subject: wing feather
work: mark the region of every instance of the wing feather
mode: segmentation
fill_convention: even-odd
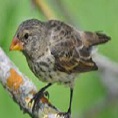
[[[59,70],[60,71],[68,73],[87,72],[87,71],[96,70],[97,68],[96,64],[93,61],[91,57],[91,52],[89,48],[85,46],[83,40],[82,42],[81,35],[72,27],[67,25],[62,22],[56,21],[52,20],[54,21],[49,21],[50,27],[50,49],[51,53],[55,58],[55,68]]]

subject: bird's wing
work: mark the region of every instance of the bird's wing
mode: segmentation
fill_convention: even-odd
[[[84,43],[81,38],[80,34],[74,30],[75,29],[71,27],[61,22],[61,24],[59,21],[59,23],[52,21],[52,26],[50,26],[50,49],[51,53],[55,58],[55,68],[61,71],[69,73],[75,72],[85,72],[93,70],[96,70],[97,68],[96,64],[93,61],[91,57],[91,53],[90,49],[85,47]]]

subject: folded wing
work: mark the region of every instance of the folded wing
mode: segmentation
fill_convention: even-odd
[[[60,21],[49,21],[53,24],[52,27],[50,26],[52,28],[51,31],[51,37],[50,43],[51,41],[50,49],[51,53],[55,58],[55,69],[57,69],[60,71],[68,73],[89,72],[88,71],[96,70],[98,69],[96,64],[95,63],[92,59],[91,54],[91,48],[92,46],[107,42],[110,38],[104,34],[98,32],[94,33],[88,32],[77,31],[73,28],[72,27],[67,25],[62,22],[58,23],[56,23]]]

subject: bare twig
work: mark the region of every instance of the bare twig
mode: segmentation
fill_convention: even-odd
[[[56,3],[55,4],[59,9],[59,10],[66,20],[66,21],[72,25],[75,25],[76,24],[75,20],[72,16],[70,9],[68,9],[67,4],[66,6],[63,2],[63,0],[54,0],[52,1]],[[78,23],[77,22],[77,24],[78,24]]]
[[[102,55],[97,53],[94,57],[95,62],[96,62],[99,67],[99,71],[100,73],[99,75],[101,76],[101,80],[103,84],[107,89],[109,95],[111,95],[111,97],[116,96],[118,97],[118,63],[114,62],[108,58]]]
[[[97,101],[96,103],[91,106],[93,107],[91,107],[83,113],[81,118],[94,118],[98,116],[98,114],[107,108],[111,106],[114,107],[118,106],[118,64],[114,62],[106,57],[102,55],[97,53],[97,54],[94,55],[94,60],[98,66],[99,68],[99,74],[101,77],[101,81],[104,87],[105,85],[107,93],[106,96],[101,101]]]
[[[0,47],[0,81],[3,86],[10,94],[13,99],[20,107],[24,112],[24,113],[28,113],[31,117],[36,118],[65,118],[63,115],[63,117],[57,114],[60,112],[50,103],[48,99],[44,96],[39,100],[39,103],[36,109],[35,108],[35,113],[32,113],[32,109],[33,103],[31,105],[30,102],[29,102],[33,96],[37,91],[36,87],[35,86],[26,76],[21,73],[18,69],[9,59],[5,54],[3,50]]]
[[[32,0],[34,4],[38,7],[38,9],[42,10],[41,11],[47,19],[55,19],[56,17],[54,14],[54,13],[49,7],[44,0]]]

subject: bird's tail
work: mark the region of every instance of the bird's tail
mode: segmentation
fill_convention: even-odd
[[[108,42],[111,38],[105,34],[100,32],[94,32],[96,33],[88,32],[87,31],[83,33],[85,34],[84,37],[84,41],[85,39],[84,44],[88,47],[90,47],[96,45],[102,44]]]
[[[111,38],[112,37],[110,37],[105,34],[100,32],[96,32],[96,34],[98,37],[98,41],[97,41],[92,45],[96,45],[108,42]]]

